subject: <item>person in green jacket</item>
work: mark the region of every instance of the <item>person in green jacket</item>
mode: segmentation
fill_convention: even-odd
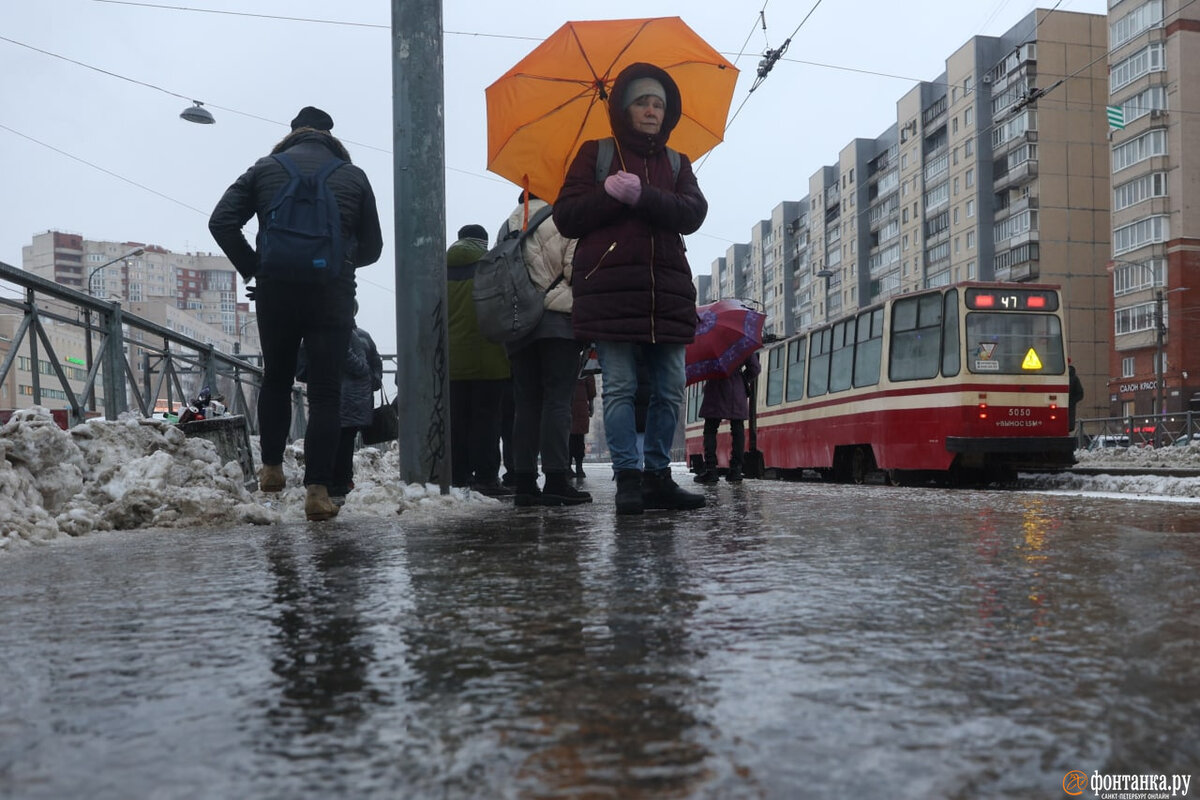
[[[499,482],[502,390],[511,376],[509,362],[502,346],[488,341],[479,331],[472,294],[476,264],[488,249],[488,234],[481,225],[465,225],[458,232],[458,239],[449,248],[447,254],[451,452],[451,484],[456,487],[467,487],[492,497],[511,496],[513,491]]]

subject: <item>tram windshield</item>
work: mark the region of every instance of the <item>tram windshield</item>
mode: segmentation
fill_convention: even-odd
[[[1039,314],[972,312],[966,315],[965,343],[967,350],[967,365],[972,373],[1021,374],[1063,374],[1066,368],[1060,319],[1053,315]]]

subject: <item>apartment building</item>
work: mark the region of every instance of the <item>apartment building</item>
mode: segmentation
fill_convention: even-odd
[[[1195,113],[1200,107],[1200,10],[1185,0],[1109,0],[1109,75],[1106,103],[1114,111],[1110,145],[1112,198],[1110,271],[1113,345],[1108,366],[1108,414],[1125,417],[1200,409],[1200,351],[1190,345],[1200,333],[1200,175],[1194,157],[1200,145],[1200,128]]]
[[[237,273],[226,257],[209,253],[176,253],[155,245],[132,242],[92,241],[72,232],[48,231],[34,236],[31,243],[22,248],[23,269],[38,276],[98,297],[123,301],[131,312],[133,303],[151,315],[169,320],[169,327],[186,336],[201,330],[205,335],[201,338],[228,352],[237,341],[244,352],[259,351],[257,332],[248,304],[237,301]],[[157,303],[187,312],[182,315],[158,315],[151,310]]]
[[[157,246],[135,242],[92,241],[73,233],[47,230],[21,249],[24,270],[98,298],[120,301],[124,310],[183,335],[205,342],[224,352],[253,354],[261,351],[255,317],[247,303],[237,303],[237,275],[226,258],[204,253],[178,254]],[[60,369],[75,392],[82,391],[91,354],[87,345],[87,325],[49,319],[42,321],[60,364],[52,364],[43,350],[35,366],[24,350],[19,352],[0,390],[0,408],[23,408],[32,405],[34,377],[38,376],[43,405],[64,408],[68,397],[54,377]],[[10,350],[22,315],[9,313],[0,316],[0,359]],[[73,305],[45,299],[41,304],[62,316],[79,318],[79,310]],[[129,356],[136,365],[143,355],[134,338]],[[103,403],[103,388],[97,383],[97,406]]]
[[[748,274],[742,288],[749,299],[763,303],[771,330],[785,335],[812,327],[895,294],[966,280],[995,280],[1051,283],[1063,286],[1069,352],[1086,387],[1080,416],[1103,416],[1108,414],[1109,301],[1105,267],[1109,258],[1109,183],[1107,127],[1104,110],[1108,76],[1106,62],[1108,30],[1105,16],[1037,9],[1000,37],[974,37],[946,59],[946,71],[934,80],[917,84],[896,101],[896,123],[872,139],[855,139],[842,149],[835,164],[820,167],[810,176],[807,196],[782,223],[796,226],[784,247],[791,274],[790,291],[770,293],[766,273]],[[754,269],[775,267],[775,216],[752,227],[749,261]],[[723,298],[727,287],[714,280]]]

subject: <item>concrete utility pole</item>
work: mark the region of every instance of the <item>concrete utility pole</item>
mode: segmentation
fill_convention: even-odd
[[[441,0],[392,0],[394,204],[395,209],[397,378],[400,415],[399,451],[401,479],[407,483],[438,483],[444,495],[450,490],[450,448],[445,217],[442,14]]]

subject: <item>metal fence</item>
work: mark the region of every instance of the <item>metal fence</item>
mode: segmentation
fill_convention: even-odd
[[[221,396],[230,414],[245,414],[251,434],[257,434],[255,406],[263,372],[257,356],[225,354],[210,344],[187,337],[156,323],[124,311],[119,302],[98,299],[80,291],[41,278],[0,261],[0,280],[22,298],[0,296],[0,307],[20,318],[9,341],[0,341],[0,386],[12,385],[14,401],[18,391],[14,376],[28,374],[30,383],[18,392],[30,397],[33,404],[66,409],[69,427],[99,414],[110,420],[129,410],[148,417],[164,410],[172,410],[196,397],[206,385],[214,397]],[[84,357],[58,352],[54,342],[64,330],[69,332],[68,341],[83,341]],[[303,399],[296,398],[300,413],[293,418],[303,420]]]
[[[1157,415],[1138,415],[1077,420],[1076,433],[1078,449],[1095,449],[1111,447],[1166,447],[1200,440],[1200,412],[1187,411]]]

